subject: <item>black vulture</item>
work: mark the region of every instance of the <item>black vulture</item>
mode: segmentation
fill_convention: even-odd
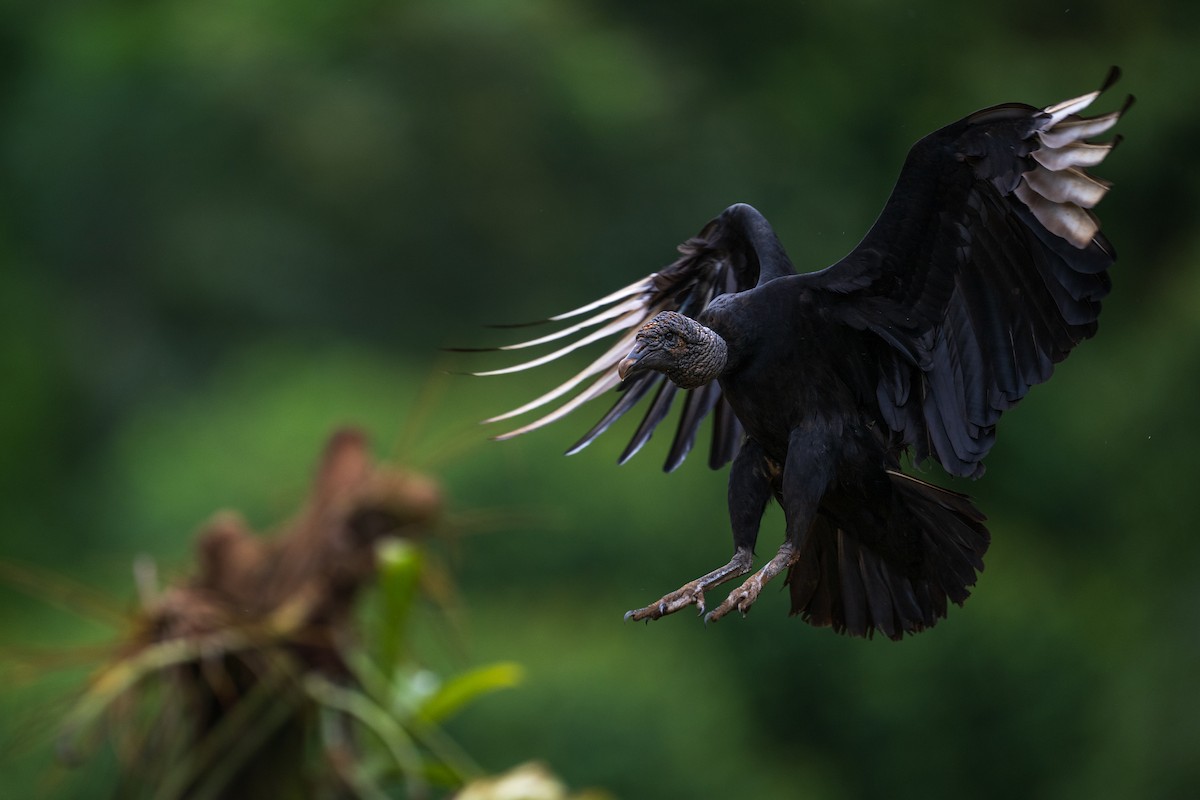
[[[501,349],[517,349],[573,337],[570,345],[517,366],[475,374],[502,374],[539,366],[585,345],[618,334],[619,340],[575,377],[526,405],[488,421],[506,420],[557,400],[591,379],[585,389],[545,416],[497,438],[510,438],[553,422],[584,403],[616,389],[616,402],[568,452],[583,448],[653,391],[650,405],[621,458],[622,463],[644,445],[682,390],[685,399],[664,469],[674,470],[690,451],[702,419],[712,416],[711,468],[733,461],[727,495],[735,552],[730,562],[625,617],[651,621],[693,604],[704,614],[706,590],[750,572],[762,513],[773,496],[785,512],[786,536],[779,552],[704,617],[713,621],[736,609],[745,614],[769,579],[786,572],[793,615],[856,637],[880,632],[894,639],[931,627],[946,614],[948,600],[961,605],[974,585],[990,540],[984,518],[967,496],[903,473],[900,460],[907,451],[916,465],[932,457],[952,476],[978,477],[995,439],[996,422],[1081,341],[1094,335],[1115,254],[1091,210],[1111,186],[1084,171],[1100,163],[1119,140],[1090,142],[1113,126],[1131,103],[1103,116],[1079,116],[1120,74],[1114,67],[1099,90],[1041,109],[1015,102],[984,109],[924,137],[911,148],[889,201],[863,240],[843,259],[820,271],[798,274],[768,221],[748,204],[733,204],[677,248],[682,256],[665,268],[550,322],[591,315],[550,335]]]

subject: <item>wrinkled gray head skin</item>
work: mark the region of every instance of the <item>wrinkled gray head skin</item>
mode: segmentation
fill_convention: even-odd
[[[638,331],[633,350],[618,364],[618,371],[623,380],[646,370],[659,371],[682,389],[692,389],[705,385],[720,375],[726,364],[727,350],[725,341],[713,331],[690,318],[676,312],[664,311],[655,316]]]

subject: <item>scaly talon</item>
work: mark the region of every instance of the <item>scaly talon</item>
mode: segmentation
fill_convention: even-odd
[[[703,591],[694,581],[665,596],[658,601],[640,609],[628,611],[625,615],[625,620],[645,621],[656,620],[675,612],[689,605],[696,605],[702,609],[704,608],[704,598]]]
[[[752,554],[749,548],[739,548],[728,564],[684,585],[679,589],[664,596],[660,600],[645,607],[628,611],[624,616],[625,620],[646,621],[655,620],[680,610],[688,605],[696,605],[699,617],[705,615],[706,607],[704,594],[707,590],[736,576],[749,572]]]
[[[735,608],[745,617],[758,598],[764,584],[764,571],[757,572],[736,589],[716,608],[705,617],[705,623],[718,621]],[[767,575],[765,579],[769,579],[772,575]]]

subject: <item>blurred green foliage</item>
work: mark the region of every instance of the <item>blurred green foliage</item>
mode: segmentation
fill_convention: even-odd
[[[1200,180],[1200,5],[1191,2],[1003,3],[644,3],[573,0],[122,2],[5,4],[0,31],[0,486],[0,557],[59,571],[124,594],[134,553],[182,564],[193,528],[220,504],[239,505],[256,525],[276,518],[301,496],[311,448],[337,423],[359,423],[393,457],[441,476],[461,521],[455,564],[467,614],[466,653],[444,641],[430,646],[449,665],[515,659],[528,673],[522,688],[482,700],[450,725],[455,738],[491,772],[539,756],[572,786],[602,785],[622,797],[1190,797],[1200,782],[1200,597],[1195,409],[1200,390],[1200,234],[1196,226]],[[764,597],[750,618],[705,627],[683,615],[648,627],[621,624],[621,616],[728,557],[723,477],[695,461],[664,477],[655,443],[625,468],[613,468],[622,431],[566,462],[559,456],[600,410],[513,442],[488,445],[474,423],[556,383],[550,375],[484,381],[444,374],[484,364],[438,355],[440,345],[493,343],[480,323],[531,320],[596,297],[670,261],[673,247],[732,201],[750,201],[770,218],[799,266],[822,267],[853,246],[881,207],[909,144],[927,131],[996,101],[1052,102],[1091,89],[1115,62],[1140,102],[1120,124],[1126,140],[1101,171],[1117,184],[1100,214],[1121,255],[1099,333],[1004,422],[984,480],[964,485],[989,515],[994,542],[974,597],[934,630],[902,643],[849,641],[786,618],[786,597]],[[22,746],[56,719],[69,679],[35,689],[25,672],[0,699],[5,792],[100,797],[99,784],[50,771],[48,750]],[[105,630],[0,588],[0,644],[10,647],[105,641]]]

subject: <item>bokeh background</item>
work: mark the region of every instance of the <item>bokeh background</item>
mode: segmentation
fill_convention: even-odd
[[[463,624],[428,656],[449,664],[512,658],[528,669],[523,687],[478,703],[452,732],[490,770],[540,757],[573,786],[603,786],[619,797],[1194,797],[1200,783],[1200,561],[1196,410],[1200,387],[1200,147],[1200,6],[1192,2],[714,2],[266,0],[5,3],[0,26],[0,560],[71,577],[131,606],[133,557],[149,553],[167,570],[185,569],[193,530],[218,507],[234,506],[265,527],[299,503],[320,445],[335,424],[356,423],[370,432],[378,455],[428,471],[446,486],[455,534],[447,553],[461,591]],[[1093,89],[1113,63],[1126,71],[1105,110],[1133,91],[1139,102],[1120,125],[1126,140],[1099,171],[1117,184],[1100,211],[1120,257],[1099,333],[1005,419],[984,480],[962,483],[989,515],[994,544],[973,598],[932,631],[902,642],[848,640],[788,618],[786,593],[768,593],[749,616],[706,627],[686,613],[650,626],[623,624],[621,616],[728,558],[723,476],[695,458],[672,476],[660,473],[661,440],[618,469],[622,427],[570,460],[560,454],[602,412],[598,404],[529,437],[494,445],[475,423],[557,383],[568,371],[481,380],[452,374],[504,362],[438,352],[444,346],[502,343],[483,323],[530,320],[583,303],[670,262],[676,245],[732,201],[750,201],[771,219],[798,266],[820,268],[852,248],[882,206],[908,145],[921,135],[981,107],[1012,99],[1043,105]],[[8,670],[0,694],[1,796],[108,797],[105,767],[53,768],[49,732],[83,672],[50,670]],[[115,634],[83,613],[0,587],[0,648],[78,652]],[[771,551],[782,529],[773,511],[760,541]]]

